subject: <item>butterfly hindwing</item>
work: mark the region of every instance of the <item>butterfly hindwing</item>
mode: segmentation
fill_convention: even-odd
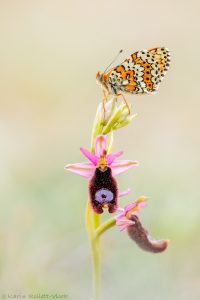
[[[147,51],[152,54],[153,54],[160,66],[161,77],[161,81],[168,70],[170,65],[171,58],[170,57],[170,53],[168,49],[164,47],[159,47],[161,48],[154,48]]]
[[[115,91],[120,91],[137,94],[150,94],[156,92],[162,79],[166,72],[168,68],[170,59],[169,52],[166,48],[153,48],[155,49],[139,51],[134,53],[121,64],[116,67],[109,72],[108,82],[112,87]]]

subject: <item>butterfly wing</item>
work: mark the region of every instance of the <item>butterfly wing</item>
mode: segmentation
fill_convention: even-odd
[[[163,47],[161,48],[154,48],[147,51],[152,54],[153,54],[159,64],[160,68],[161,78],[161,82],[169,68],[171,59],[169,50],[167,48]]]
[[[166,48],[154,48],[154,49],[139,51],[134,53],[128,58],[120,65],[116,67],[109,72],[108,80],[108,84],[110,85],[112,90],[116,93],[120,91],[137,94],[151,94],[157,91],[159,85],[169,66],[170,57],[169,52]]]

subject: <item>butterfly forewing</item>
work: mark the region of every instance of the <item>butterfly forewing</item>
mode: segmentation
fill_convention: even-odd
[[[116,94],[119,90],[120,91],[137,94],[150,94],[156,92],[163,77],[168,69],[170,60],[169,51],[165,48],[154,48],[154,49],[139,51],[134,53],[121,64],[116,67],[109,72],[108,83]]]

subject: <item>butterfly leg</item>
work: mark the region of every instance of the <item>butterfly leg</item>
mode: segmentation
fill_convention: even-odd
[[[102,105],[104,113],[103,114],[103,118],[105,121],[105,117],[106,111],[105,104],[107,100],[109,93],[105,93],[107,92],[103,90],[104,97],[102,101]]]
[[[129,105],[123,94],[119,93],[121,94],[117,94],[117,97],[121,96],[123,99],[123,100],[125,103],[127,107],[129,114],[131,114],[131,110]]]

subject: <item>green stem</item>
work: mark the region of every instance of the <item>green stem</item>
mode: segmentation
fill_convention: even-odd
[[[116,221],[115,218],[112,218],[102,224],[95,230],[95,234],[94,238],[95,240],[99,240],[100,236],[109,229],[116,225]]]
[[[93,215],[94,223],[94,228],[96,229],[94,232],[93,238],[91,241],[92,254],[93,258],[94,278],[94,298],[95,300],[99,300],[100,299],[101,279],[101,266],[100,247],[100,236],[106,231],[112,227],[115,226],[116,222],[114,218],[111,219],[107,221],[102,224],[100,224],[100,216],[94,213]]]
[[[94,298],[95,300],[99,300],[100,298],[101,280],[101,265],[100,246],[100,239],[94,239],[95,231],[96,230],[101,226],[101,216],[93,212],[93,219],[94,229],[93,238],[91,242],[93,259],[94,277]]]
[[[93,230],[94,232],[93,224],[92,220],[91,207],[89,200],[88,201],[86,207],[85,219],[86,221],[86,227],[90,241],[93,237]]]
[[[99,214],[93,213],[93,217],[94,227],[95,229],[99,227],[101,223],[101,218]]]
[[[94,283],[94,300],[99,300],[100,298],[100,276],[101,272],[100,265],[100,240],[95,238],[94,239],[95,234],[95,230],[100,227],[100,215],[94,213],[92,209],[89,201],[88,201],[86,209],[86,226],[90,243],[91,247],[92,257],[93,263]]]
[[[94,238],[91,242],[92,255],[93,261],[94,279],[94,300],[98,300],[100,299],[100,295],[101,279],[101,264],[100,257],[99,244],[99,240],[95,239]]]

